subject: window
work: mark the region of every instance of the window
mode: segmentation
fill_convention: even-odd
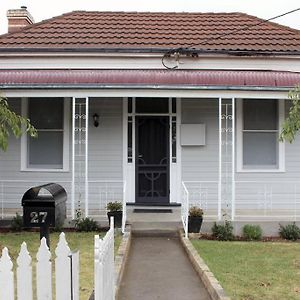
[[[136,113],[169,113],[169,99],[167,98],[136,98]]]
[[[133,142],[132,138],[133,130],[133,120],[132,116],[129,116],[128,119],[128,144],[127,151],[128,163],[132,163],[133,159]]]
[[[248,171],[246,170],[259,171],[278,170],[283,171],[283,143],[278,142],[281,119],[283,114],[283,103],[281,103],[277,100],[243,100],[239,103],[238,116],[242,116],[238,122],[238,126],[240,127],[240,139],[238,139],[238,147],[241,152],[240,158],[238,162],[238,171]]]
[[[24,135],[22,153],[23,157],[22,162],[22,170],[65,170],[68,168],[67,163],[68,151],[68,129],[67,122],[68,118],[67,114],[68,110],[66,102],[63,98],[31,98],[24,100],[23,107],[25,114],[38,131],[38,138],[32,138]]]

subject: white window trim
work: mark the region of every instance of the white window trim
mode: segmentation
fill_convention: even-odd
[[[64,98],[64,110],[63,145],[63,168],[59,169],[45,168],[32,168],[28,167],[28,149],[27,145],[28,139],[28,134],[23,134],[21,138],[21,171],[30,172],[69,172],[69,150],[70,144],[69,146],[70,136],[70,102],[69,98]],[[28,98],[22,98],[22,116],[28,118]]]
[[[248,173],[279,173],[285,172],[285,142],[279,142],[278,151],[279,151],[278,156],[279,161],[278,162],[278,167],[273,169],[270,168],[266,169],[263,168],[259,169],[254,169],[244,168],[243,163],[243,99],[237,99],[237,120],[236,124],[237,128],[236,144],[237,162],[237,172]],[[278,110],[279,115],[278,118],[278,129],[280,133],[281,128],[284,121],[285,111],[284,112],[285,106],[285,100],[280,99],[278,105],[279,105]]]

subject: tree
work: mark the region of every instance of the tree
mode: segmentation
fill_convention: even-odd
[[[17,114],[10,109],[8,104],[7,99],[0,96],[0,148],[4,151],[6,151],[8,146],[8,138],[12,132],[15,137],[18,138],[24,133],[28,133],[32,137],[37,137],[37,130],[31,125],[30,120],[23,117]]]
[[[288,96],[292,101],[292,105],[290,108],[288,117],[286,119],[283,124],[282,129],[280,136],[280,141],[288,140],[291,144],[293,142],[297,133],[300,129],[300,86],[290,91]]]

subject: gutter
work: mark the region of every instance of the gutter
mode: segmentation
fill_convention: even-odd
[[[83,85],[80,84],[76,85],[55,85],[57,84],[33,85],[34,84],[28,85],[0,84],[0,89],[7,90],[11,90],[22,89],[26,90],[41,89],[83,89],[87,90],[92,89],[125,89],[123,90],[131,89],[135,89],[139,90],[143,89],[162,90],[210,90],[225,91],[223,90],[232,91],[290,91],[293,87],[280,87],[258,86],[204,86],[186,85],[182,86],[178,85],[174,86],[170,85],[111,85],[107,84],[103,85],[99,84],[95,85],[91,85],[87,84]]]
[[[236,56],[287,56],[296,56],[300,55],[300,51],[268,51],[246,50],[214,50],[196,49],[174,48],[110,48],[0,48],[0,53],[39,53],[43,52],[47,53],[51,53],[55,52],[60,53],[98,53],[96,52],[105,53],[158,53],[162,55],[172,52],[177,51],[183,55],[202,54],[226,54]]]

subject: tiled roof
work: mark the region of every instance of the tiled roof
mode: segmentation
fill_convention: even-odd
[[[102,50],[116,50],[159,51],[168,49],[192,47],[201,51],[266,52],[300,53],[300,31],[271,22],[262,23],[258,25],[262,20],[255,17],[241,13],[157,13],[127,12],[95,12],[75,11],[30,26],[19,32],[0,36],[0,51],[11,49],[38,49],[79,50],[83,49]]]
[[[23,88],[42,87],[53,88],[68,87],[72,88],[76,87],[87,88],[118,88],[134,87],[164,87],[175,88],[194,87],[198,88],[205,87],[221,87],[233,89],[238,88],[250,89],[251,87],[284,88],[291,88],[300,84],[300,73],[273,71],[262,71],[200,70],[109,70],[0,70],[0,89],[15,88]]]

